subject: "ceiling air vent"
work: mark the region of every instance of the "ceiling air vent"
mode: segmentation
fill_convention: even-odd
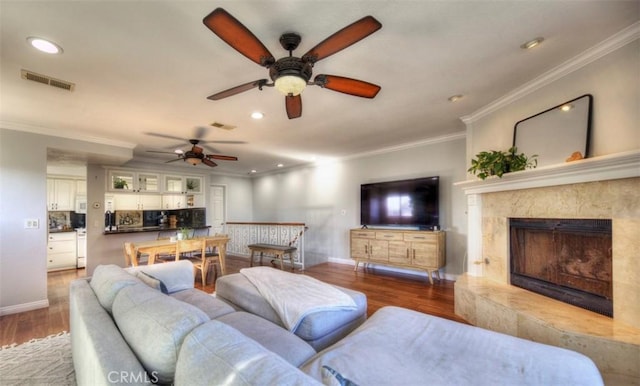
[[[75,84],[70,82],[53,78],[45,75],[39,74],[29,71],[23,69],[21,72],[21,77],[24,79],[33,81],[69,91],[73,91],[75,87]]]
[[[209,125],[218,128],[220,128],[226,130],[232,130],[236,128],[237,126],[222,124],[224,123],[214,122]]]

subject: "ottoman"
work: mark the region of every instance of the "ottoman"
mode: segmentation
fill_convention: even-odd
[[[363,293],[340,287],[334,286],[351,297],[356,304],[357,308],[353,310],[321,311],[306,316],[293,333],[308,343],[317,351],[321,350],[331,345],[344,337],[366,320],[367,302],[366,297]],[[254,285],[243,275],[243,274],[237,273],[224,276],[217,279],[215,287],[217,297],[229,303],[238,310],[248,312],[266,319],[285,328],[284,324],[273,308],[262,296]]]

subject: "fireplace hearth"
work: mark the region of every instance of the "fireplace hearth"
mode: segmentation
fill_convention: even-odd
[[[510,274],[511,284],[543,295],[611,317],[613,316],[612,256],[612,230],[611,220],[601,219],[556,219],[534,218],[509,218],[510,239]]]

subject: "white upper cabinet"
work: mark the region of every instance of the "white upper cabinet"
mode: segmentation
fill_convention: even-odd
[[[159,184],[160,178],[159,174],[153,173],[115,170],[110,170],[108,174],[108,190],[116,192],[126,192],[149,193],[160,193]]]
[[[62,211],[70,211],[75,209],[76,180],[48,178],[47,181],[47,206],[48,210],[53,211],[57,210]]]
[[[144,194],[113,194],[113,204],[114,210],[162,210],[162,195]]]
[[[164,175],[164,183],[163,190],[165,193],[184,194],[199,194],[203,192],[202,187],[202,177],[196,176],[188,176]]]

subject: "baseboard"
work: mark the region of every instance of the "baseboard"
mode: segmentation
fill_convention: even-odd
[[[38,301],[9,306],[0,308],[0,316],[24,312],[42,308],[46,308],[49,307],[49,300],[47,299]]]
[[[389,271],[390,272],[395,272],[417,276],[424,278],[428,278],[426,272],[415,269],[405,269],[398,267],[389,266],[378,264],[373,264],[376,268],[376,269]],[[351,259],[345,259],[328,257],[328,262],[348,265],[355,266],[355,261]],[[441,274],[441,275],[445,280],[456,281],[459,275],[449,274]]]

